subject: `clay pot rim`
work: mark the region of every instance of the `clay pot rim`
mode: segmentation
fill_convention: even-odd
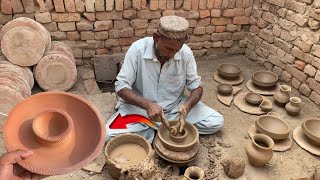
[[[274,146],[274,142],[272,138],[267,135],[263,134],[255,134],[252,138],[252,143],[253,141],[254,145],[265,150],[268,150],[273,148]],[[263,147],[257,144],[256,142],[256,138],[265,138],[267,139],[267,143],[268,143],[267,145],[270,147]],[[268,144],[270,143],[270,145]]]
[[[270,71],[264,70],[260,70],[262,71],[256,71],[252,76],[253,83],[259,86],[266,87],[271,87],[277,84],[279,78],[278,75],[277,75],[274,73]],[[272,81],[268,82],[264,82],[257,78],[256,76],[259,74],[262,74],[260,73],[269,74],[275,77],[276,78]]]
[[[189,175],[194,172],[199,175],[199,178],[197,179],[201,179],[205,177],[205,173],[203,169],[197,166],[192,166],[188,167],[185,171],[184,176],[189,173]]]
[[[255,123],[257,130],[263,134],[265,134],[274,140],[279,140],[287,138],[289,135],[291,130],[289,125],[283,120],[274,116],[266,115],[262,115],[257,119]],[[279,121],[285,125],[287,129],[286,130],[284,133],[278,133],[270,132],[270,131],[265,129],[260,123],[264,118],[271,118]]]
[[[279,88],[280,89],[283,91],[288,92],[292,91],[291,90],[291,87],[288,85],[282,84],[284,85],[280,85]]]
[[[94,150],[88,156],[78,163],[66,168],[41,168],[33,166],[28,164],[23,161],[19,161],[18,164],[24,168],[35,173],[44,175],[48,175],[67,174],[80,169],[81,168],[85,166],[91,162],[98,156],[102,149],[104,145],[106,137],[106,133],[105,124],[103,124],[104,120],[104,119],[101,114],[95,106],[91,104],[88,100],[78,95],[73,94],[69,92],[57,91],[50,91],[46,92],[42,92],[37,94],[35,94],[27,98],[16,105],[16,107],[25,102],[25,101],[35,97],[51,95],[56,95],[69,96],[73,98],[77,99],[81,101],[91,108],[97,116],[101,129],[101,135],[99,141],[99,142]],[[3,140],[6,150],[9,152],[16,150],[12,146],[12,145],[8,143],[8,137],[7,139],[8,133],[5,132],[8,131],[6,125],[8,122],[7,120],[6,122],[3,129]],[[15,113],[16,113],[14,108],[9,114],[8,117]]]
[[[255,105],[260,105],[263,101],[263,99],[261,95],[257,93],[251,92],[250,92],[246,94],[245,99],[248,103]],[[254,99],[256,96],[258,99],[259,100],[251,99],[253,95]]]
[[[260,104],[259,106],[261,110],[267,112],[272,110],[273,108],[272,102],[270,101],[263,100]]]
[[[304,121],[303,122],[301,126],[302,126],[302,130],[306,136],[315,141],[318,143],[320,143],[320,137],[316,136],[313,132],[310,131],[310,129],[308,129],[308,125],[307,125],[308,123],[313,121],[318,122],[319,122],[320,125],[320,119],[312,118],[314,119],[308,119]]]
[[[35,117],[32,124],[32,128],[36,136],[40,137],[39,138],[48,142],[56,142],[62,140],[67,137],[67,136],[71,131],[73,128],[73,123],[71,118],[68,113],[67,114],[64,110],[56,108],[49,108],[51,109],[46,109],[38,113]],[[67,121],[68,127],[67,125],[67,129],[64,132],[60,134],[55,136],[51,136],[45,135],[40,132],[42,131],[38,129],[37,124],[40,123],[38,118],[44,113],[48,113],[46,112],[51,112],[58,113],[64,116]]]
[[[221,84],[220,83],[217,87],[219,93],[223,95],[230,95],[232,93],[233,89],[232,85],[224,83]],[[225,87],[230,88],[226,90],[221,88]]]
[[[218,69],[218,73],[221,75],[226,76],[230,78],[235,78],[239,76],[241,72],[241,69],[237,64],[233,63],[221,63],[220,65],[219,63]],[[236,69],[238,70],[234,72],[229,73],[231,72],[226,72],[223,70],[223,66],[231,66],[235,68]]]
[[[296,104],[297,104],[301,103],[301,99],[298,97],[290,97],[290,102]]]

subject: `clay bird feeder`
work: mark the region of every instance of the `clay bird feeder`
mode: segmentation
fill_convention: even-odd
[[[261,103],[263,100],[261,96],[262,95],[260,95],[256,93],[250,92],[251,93],[247,93],[245,97],[245,100],[249,103],[253,105],[257,105],[261,104]]]
[[[275,141],[286,139],[289,135],[290,131],[290,127],[289,126],[285,121],[273,116],[267,115],[262,115],[264,116],[260,116],[258,120],[256,120],[255,124],[257,129],[260,133],[264,134],[270,137]]]
[[[105,127],[103,118],[98,110],[90,103],[85,99],[72,93],[51,91],[36,94],[24,100],[15,107],[10,113],[4,126],[3,137],[5,146],[8,152],[19,149],[26,150],[31,150],[35,153],[31,157],[18,162],[20,166],[34,173],[45,175],[56,175],[69,173],[78,170],[93,161],[99,154],[103,147],[106,137]]]
[[[268,88],[272,87],[276,85],[278,81],[278,76],[274,73],[270,71],[258,71],[254,73],[252,77],[252,82],[256,85],[264,88]]]
[[[302,130],[304,134],[305,134],[307,138],[312,144],[317,146],[320,147],[320,119],[308,119],[303,122],[301,126],[302,126]]]
[[[219,65],[218,70],[219,75],[223,78],[228,79],[237,79],[239,76],[241,72],[241,71],[240,67],[235,64],[231,63],[223,63]]]
[[[219,93],[222,95],[223,95],[227,96],[231,94],[233,90],[233,87],[231,85],[227,84],[220,84],[217,86],[218,92]]]

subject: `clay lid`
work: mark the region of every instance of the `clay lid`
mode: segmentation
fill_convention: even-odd
[[[223,63],[219,65],[218,70],[220,76],[227,79],[235,79],[240,75],[241,71],[240,67],[235,64],[231,63]]]
[[[258,120],[255,123],[256,127],[259,132],[269,136],[270,137],[274,140],[279,140],[284,139],[288,137],[290,132],[290,128],[288,124],[284,121],[276,117],[267,115],[262,115],[264,116],[260,116]]]
[[[247,93],[245,97],[246,101],[251,104],[256,105],[262,104],[261,103],[263,100],[261,96],[262,95],[260,95],[256,93],[250,92],[251,93]]]
[[[26,99],[17,105],[10,113],[4,126],[3,138],[5,146],[8,152],[18,149],[35,151],[33,156],[20,162],[19,165],[32,172],[45,175],[53,175],[69,173],[73,171],[77,170],[86,165],[96,158],[103,147],[106,137],[105,127],[103,123],[103,118],[96,108],[83,98],[73,94],[64,92],[60,92],[50,91],[36,94]]]
[[[186,121],[185,124],[184,128],[188,133],[184,141],[180,142],[174,142],[170,136],[170,133],[165,125],[162,124],[159,128],[157,133],[160,140],[163,144],[164,146],[170,150],[177,151],[187,151],[195,145],[199,138],[199,134],[197,128],[193,125],[190,123]],[[179,121],[171,121],[169,122],[170,126],[174,126]]]
[[[257,85],[263,87],[271,87],[276,85],[278,81],[278,76],[274,73],[270,71],[258,71],[254,73],[252,77],[252,82]]]
[[[233,89],[233,87],[231,85],[227,84],[219,84],[217,87],[219,93],[223,95],[230,95],[232,93]]]
[[[301,126],[302,126],[302,130],[307,137],[310,142],[315,145],[320,146],[320,119],[308,119],[303,122]]]

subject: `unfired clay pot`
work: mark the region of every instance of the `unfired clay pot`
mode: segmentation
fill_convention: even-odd
[[[268,112],[272,110],[273,108],[272,102],[270,101],[262,101],[260,105],[259,106],[262,111]]]
[[[185,170],[184,177],[188,180],[203,180],[205,179],[205,175],[204,170],[199,167],[195,166],[191,166],[189,167]]]
[[[218,92],[222,95],[230,95],[232,93],[233,89],[233,87],[231,85],[227,84],[220,84],[217,86]]]
[[[262,95],[260,95],[256,93],[250,92],[251,93],[247,93],[245,97],[245,100],[249,103],[253,105],[257,105],[261,104],[262,100],[263,100],[261,96]]]
[[[273,152],[272,149],[274,145],[274,141],[268,136],[263,134],[257,134],[253,136],[252,141],[253,142],[248,143],[246,147],[246,152],[249,162],[254,166],[262,166],[267,163],[271,160],[273,156]]]
[[[285,105],[285,108],[288,114],[292,116],[294,116],[298,114],[301,110],[301,105],[300,107],[301,99],[297,97],[291,97],[290,100],[290,102]]]
[[[290,128],[288,124],[284,121],[276,117],[268,115],[262,115],[264,116],[260,116],[258,120],[256,120],[255,125],[257,129],[259,132],[267,135],[276,141],[287,138],[288,137],[290,132]]]
[[[275,103],[279,105],[280,106],[284,106],[289,102],[290,98],[291,87],[287,85],[280,85],[278,90],[277,90],[273,96],[274,98]]]
[[[254,73],[252,77],[252,82],[256,85],[264,88],[268,88],[272,87],[276,85],[278,81],[278,76],[274,73],[270,71],[258,71]]]
[[[218,72],[220,76],[226,79],[237,79],[239,76],[241,72],[241,71],[240,67],[235,64],[231,63],[223,63],[221,64],[220,64],[218,68]]]
[[[308,119],[303,122],[301,126],[304,133],[309,141],[313,144],[319,147],[320,147],[320,119]]]

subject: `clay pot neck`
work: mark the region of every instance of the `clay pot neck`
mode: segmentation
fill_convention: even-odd
[[[258,149],[267,151],[273,148],[274,144],[274,142],[270,137],[263,134],[257,134],[255,135],[254,135],[252,140],[254,147]]]
[[[187,168],[184,174],[185,177],[189,180],[200,180],[204,179],[205,175],[204,170],[203,170],[200,168],[196,166],[192,166],[188,168]]]
[[[36,138],[40,143],[49,145],[51,144],[55,144],[64,140],[68,137],[73,127],[73,125],[71,117],[65,112],[61,110],[57,109],[48,109],[46,110],[45,110],[40,113],[33,119],[32,126],[33,131]]]
[[[188,130],[187,130],[185,127],[181,133],[177,132],[179,133],[176,135],[172,135],[170,132],[170,137],[173,142],[179,143],[185,141],[187,137],[189,134]]]
[[[301,99],[297,97],[292,97],[291,96],[290,101],[293,105],[299,105],[301,103]]]
[[[285,92],[291,92],[291,87],[287,85],[280,85],[279,89],[280,87],[280,91]]]

